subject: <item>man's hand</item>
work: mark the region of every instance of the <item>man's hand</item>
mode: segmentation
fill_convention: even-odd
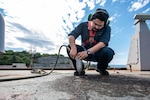
[[[88,57],[87,51],[81,51],[83,52],[79,52],[77,55],[78,59],[82,60],[86,58],[87,57]]]
[[[77,54],[77,50],[75,49],[71,49],[70,52],[70,56],[72,59],[76,59],[75,58]]]

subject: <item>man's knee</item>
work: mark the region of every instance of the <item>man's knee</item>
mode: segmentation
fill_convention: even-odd
[[[115,54],[114,50],[110,49],[112,48],[107,47],[103,48],[103,51],[102,52],[107,55],[109,56],[113,56]]]
[[[112,60],[115,53],[114,52],[111,48],[106,48],[105,55],[104,53],[105,57],[105,61],[106,59],[108,64],[111,60]]]
[[[101,60],[106,61],[110,61],[113,57],[114,53],[115,54],[113,50],[112,49],[108,47],[105,47],[103,48],[95,54],[95,57],[99,60],[97,61]]]

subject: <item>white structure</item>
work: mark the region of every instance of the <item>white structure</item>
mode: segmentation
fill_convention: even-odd
[[[136,27],[135,32],[131,40],[129,54],[128,56],[127,69],[129,69],[143,71],[150,70],[150,31],[145,21],[148,20],[150,20],[150,14],[138,14],[140,15],[135,15],[134,20],[135,18],[135,24],[134,24]]]
[[[14,68],[27,68],[26,64],[22,63],[13,63],[12,66]]]
[[[5,23],[3,18],[1,14],[0,15],[0,53],[3,53],[4,51],[4,39],[5,27]]]

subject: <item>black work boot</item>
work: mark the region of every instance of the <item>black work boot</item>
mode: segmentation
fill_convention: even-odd
[[[85,71],[83,70],[82,69],[81,73],[80,73],[76,71],[74,72],[74,76],[84,76],[85,75]]]
[[[104,75],[109,76],[109,72],[105,70],[96,69],[96,71],[100,73],[100,75]]]

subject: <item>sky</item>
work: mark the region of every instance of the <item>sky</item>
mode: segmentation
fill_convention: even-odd
[[[131,38],[135,32],[134,17],[137,14],[150,14],[150,0],[51,0],[0,0],[0,12],[3,16],[5,21],[5,50],[22,51],[26,51],[34,53],[41,53],[54,54],[58,53],[58,51],[61,45],[68,45],[68,35],[79,23],[87,21],[88,15],[93,13],[98,8],[102,8],[106,9],[109,13],[109,17],[111,29],[111,39],[109,43],[109,47],[110,47],[115,51],[115,55],[113,59],[110,64],[114,64],[118,65],[123,64],[127,64],[129,50]],[[66,49],[62,48],[60,53],[67,56]],[[76,41],[77,44],[80,44],[80,40],[79,37]],[[150,21],[146,21],[147,25],[150,26]]]

